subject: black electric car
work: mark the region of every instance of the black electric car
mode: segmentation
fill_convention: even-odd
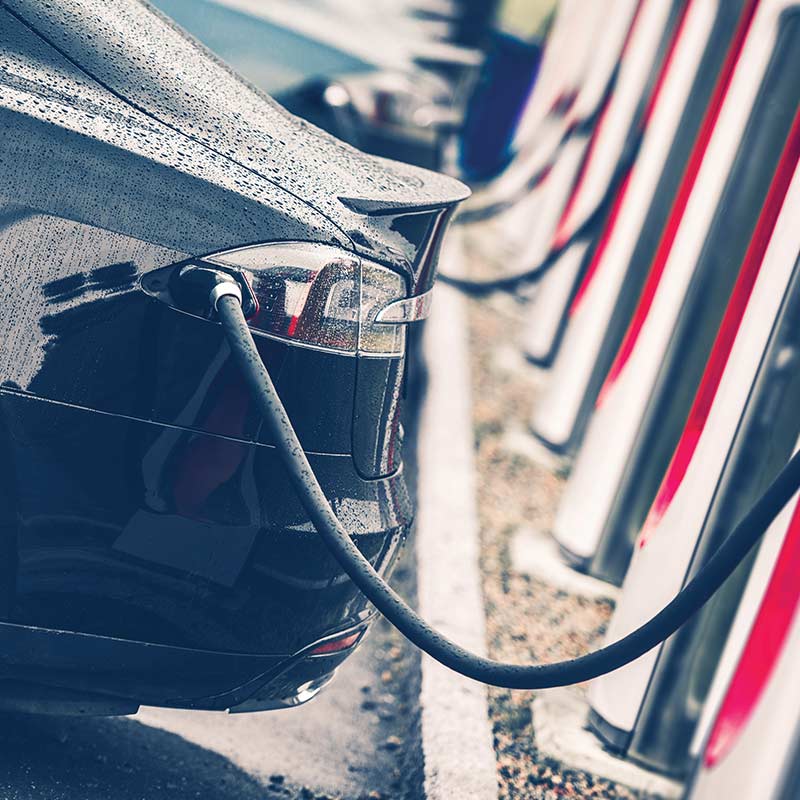
[[[0,708],[87,713],[129,713],[141,704],[212,709],[266,709],[296,704],[314,695],[365,633],[371,609],[326,551],[302,510],[215,321],[205,317],[184,277],[190,266],[209,262],[233,274],[249,298],[250,325],[307,453],[337,513],[376,568],[387,572],[413,516],[402,473],[398,416],[404,377],[405,323],[425,314],[446,222],[467,190],[454,180],[361,153],[291,115],[239,77],[147,4],[131,0],[0,0],[0,402]]]

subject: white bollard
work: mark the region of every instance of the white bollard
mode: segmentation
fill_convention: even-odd
[[[800,653],[800,507],[794,499],[774,523],[754,569],[745,597],[734,627],[746,628],[744,641],[738,644],[735,669],[722,677],[724,692],[715,713],[686,796],[688,800],[716,800],[720,798],[740,798],[744,800],[789,800],[800,796],[800,683],[796,672]]]
[[[600,115],[591,130],[576,129],[571,138],[574,143],[582,145],[582,158],[577,162],[568,191],[559,196],[558,208],[564,211],[545,246],[560,249],[602,205],[616,176],[617,165],[625,150],[639,136],[637,122],[643,112],[641,106],[658,65],[660,48],[670,37],[671,12],[683,4],[660,0],[642,0],[630,22],[618,52],[617,74],[609,96],[595,100]],[[537,364],[550,364],[563,330],[567,308],[584,265],[583,259],[566,256],[545,276],[530,308],[523,346],[529,358]],[[524,250],[520,256],[519,267],[535,265]],[[585,96],[583,91],[575,103],[583,117],[589,116],[580,108]],[[533,238],[529,245],[535,250],[543,245]],[[621,22],[615,22],[619,33],[623,30]]]
[[[663,228],[722,62],[741,11],[739,4],[689,0],[683,19],[679,23],[649,103],[640,150],[633,167],[619,189],[600,236],[591,244],[590,261],[569,307],[567,325],[544,393],[539,397],[531,421],[532,431],[555,450],[570,451],[578,446],[600,388],[632,314],[657,242],[657,233]]]
[[[734,212],[754,221],[761,199],[758,192],[750,200],[734,189],[725,192],[731,176],[746,175],[749,166],[743,148],[746,134],[758,137],[758,127],[747,128],[756,99],[771,100],[761,89],[775,45],[777,15],[769,10],[774,0],[744,0],[742,14],[730,44],[696,140],[691,151],[632,318],[600,393],[563,497],[554,528],[556,539],[572,560],[595,575],[620,583],[625,573],[633,540],[646,514],[682,428],[735,273],[720,267],[716,259],[726,252],[735,258],[737,249],[726,234],[706,245],[712,225],[719,226]],[[702,291],[690,292],[692,285],[702,286]],[[743,203],[751,207],[743,211],[736,206]]]
[[[723,483],[729,470],[741,471],[737,460],[747,448],[748,419],[763,412],[764,397],[773,402],[770,390],[771,371],[778,370],[785,351],[780,337],[782,326],[794,323],[781,316],[780,326],[775,324],[794,277],[800,241],[796,220],[800,210],[800,115],[796,115],[788,132],[783,131],[784,145],[738,273],[738,276],[683,432],[641,532],[607,636],[611,642],[633,630],[672,599],[703,557],[704,536],[714,533],[708,521],[726,498]],[[644,730],[656,717],[667,718],[675,701],[672,690],[681,670],[664,655],[663,644],[627,666],[594,681],[590,689],[591,723],[613,746],[634,752],[638,758],[658,764]],[[767,1],[753,24],[754,42],[759,43],[759,26],[778,22],[773,10],[777,3]],[[751,482],[754,475],[764,459],[758,458],[744,464]],[[800,100],[800,85],[789,101],[787,116],[797,110]],[[746,44],[742,59],[742,67],[752,67]],[[788,43],[796,49],[800,34]],[[799,430],[793,430],[789,442],[793,442]]]

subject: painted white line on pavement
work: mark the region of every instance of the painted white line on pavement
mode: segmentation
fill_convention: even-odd
[[[416,543],[420,613],[437,628],[473,652],[486,654],[484,609],[479,568],[479,528],[475,500],[475,482],[466,309],[463,298],[452,288],[440,284],[436,289],[433,311],[426,327],[424,347],[428,373],[428,386],[421,416],[418,451],[419,461],[418,508]],[[433,800],[497,800],[496,764],[485,686],[454,674],[423,653],[422,662],[421,715],[426,799]],[[454,272],[444,263],[447,258],[460,258],[453,229],[443,259],[443,268]]]

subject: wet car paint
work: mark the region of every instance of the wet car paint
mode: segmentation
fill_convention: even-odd
[[[390,109],[399,101],[398,94],[421,105],[423,114],[430,105],[443,110],[451,107],[454,100],[451,82],[427,70],[420,69],[411,57],[399,58],[376,41],[364,51],[363,45],[373,31],[366,32],[351,24],[349,37],[334,36],[326,40],[323,31],[330,34],[330,23],[326,24],[326,9],[309,9],[307,4],[297,10],[300,16],[311,12],[313,24],[306,23],[300,28],[320,27],[321,38],[314,38],[274,22],[270,16],[273,11],[271,6],[240,5],[223,0],[155,0],[154,5],[257,87],[271,95],[290,112],[367,152],[430,168],[436,168],[442,159],[440,135],[433,126],[415,124],[413,111],[400,112],[401,123]],[[353,91],[373,98],[374,106],[363,107],[352,95]],[[328,9],[337,19],[340,35],[348,30],[335,10]],[[387,78],[393,87],[385,88]]]
[[[411,239],[401,223],[382,220],[387,216],[401,221],[422,215],[432,224],[469,193],[463,185],[453,179],[396,162],[389,162],[363,154],[291,115],[219,63],[209,59],[208,52],[152,8],[130,0],[117,0],[95,5],[82,0],[64,0],[47,6],[33,0],[5,0],[4,5],[26,22],[68,59],[112,93],[143,113],[244,168],[251,175],[278,186],[294,198],[300,198],[349,235],[357,252],[387,263],[403,265],[413,275],[425,265],[421,260],[428,240]],[[415,293],[426,290],[416,280]]]
[[[35,638],[37,628],[82,632],[90,636],[58,639],[37,665],[36,681],[82,692],[92,687],[137,701],[146,686],[147,702],[224,708],[254,694],[286,659],[321,637],[366,622],[367,605],[323,549],[307,520],[233,368],[219,326],[171,310],[140,290],[141,276],[183,259],[256,242],[311,240],[366,254],[405,274],[412,294],[430,286],[440,237],[463,186],[427,172],[365,156],[291,116],[252,89],[145,5],[119,0],[101,5],[67,0],[46,4],[6,1],[0,7],[0,251],[11,302],[0,308],[0,439],[0,468],[4,475],[1,514],[4,606],[0,637],[9,642]],[[413,516],[400,466],[397,430],[402,359],[357,359],[259,339],[259,346],[335,509],[377,568],[387,570]],[[210,680],[175,699],[173,668],[219,661]],[[5,656],[7,674],[25,672],[25,652]],[[104,669],[128,681],[99,681],[96,658],[107,660]],[[323,676],[336,664],[322,659],[311,672]],[[65,660],[74,666],[48,672],[47,660]],[[160,665],[150,657],[155,646],[170,656]],[[148,642],[135,652],[116,642]],[[237,654],[265,654],[247,665]]]

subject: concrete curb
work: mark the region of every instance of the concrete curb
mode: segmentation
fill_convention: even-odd
[[[466,311],[462,297],[449,287],[440,285],[436,290],[434,311],[427,325],[424,344],[429,380],[420,422],[417,544],[419,613],[439,630],[474,652],[486,654],[484,609],[479,568],[479,528],[476,509]],[[425,795],[428,800],[496,800],[498,791],[492,733],[489,719],[486,687],[453,673],[422,654],[421,716]],[[449,254],[458,258],[458,251],[449,250]]]

